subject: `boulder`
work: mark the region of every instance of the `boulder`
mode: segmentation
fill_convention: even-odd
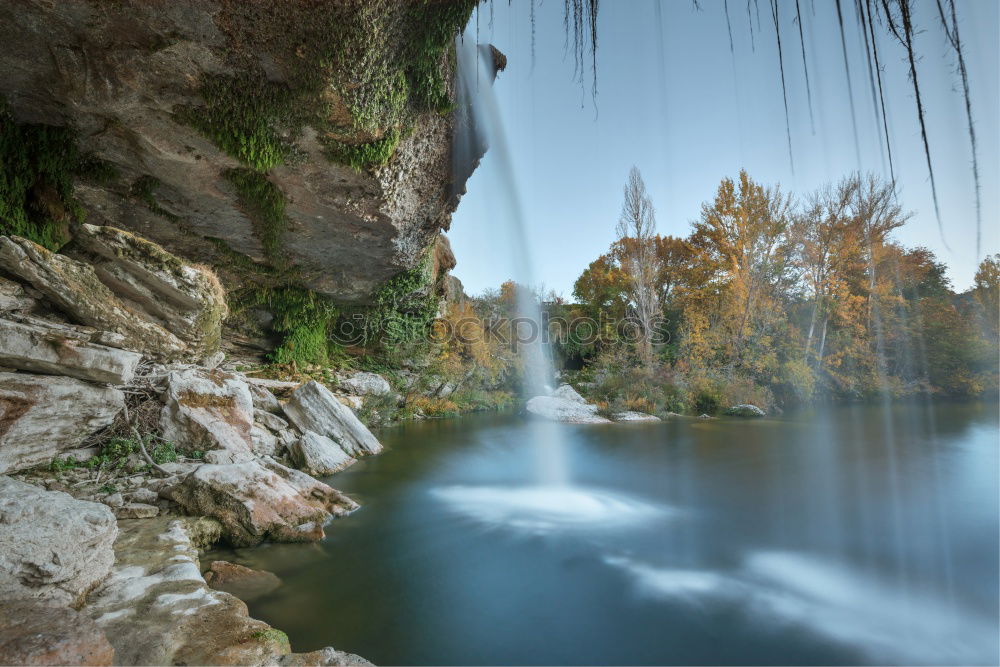
[[[255,455],[260,457],[264,456],[273,457],[277,455],[281,447],[281,443],[277,437],[269,431],[255,424],[251,429],[252,450]]]
[[[88,617],[68,607],[54,606],[36,601],[5,601],[0,607],[0,665],[67,665],[108,666],[113,664],[114,650],[102,630]]]
[[[723,413],[728,416],[732,416],[744,418],[761,418],[766,416],[766,413],[760,408],[751,404],[741,404],[730,407]]]
[[[329,389],[315,381],[310,381],[294,391],[284,406],[285,413],[291,422],[303,432],[310,431],[334,440],[349,456],[361,456],[380,453],[382,446],[370,431],[347,406],[343,405]]]
[[[357,508],[357,504],[341,493],[305,474],[270,461],[252,462],[223,465],[202,465],[174,487],[160,491],[162,495],[178,503],[191,513],[205,515],[216,519],[222,524],[225,537],[234,547],[255,546],[266,539],[287,542],[315,541],[324,537],[323,526],[331,517],[345,514]]]
[[[90,384],[76,379],[65,377],[0,372],[0,473],[17,471],[49,462],[62,451],[79,447],[86,437],[109,424],[124,405],[124,394],[117,389]]]
[[[357,372],[339,381],[339,387],[348,393],[360,396],[369,395],[385,395],[391,393],[392,388],[388,381],[380,375],[369,372]]]
[[[273,393],[268,389],[255,383],[248,378],[248,383],[251,393],[255,410],[260,410],[260,411],[277,415],[282,413],[282,408],[280,403]]]
[[[204,576],[206,581],[213,589],[227,592],[245,601],[256,599],[274,591],[282,585],[281,579],[271,572],[254,569],[226,561],[213,561]]]
[[[209,588],[201,574],[198,558],[199,545],[205,546],[199,536],[199,526],[205,521],[159,517],[154,519],[121,522],[121,532],[114,546],[116,561],[112,574],[90,597],[83,611],[103,629],[114,648],[116,663],[122,665],[274,665],[279,657],[288,652],[287,642],[275,641],[275,635],[281,636],[264,622],[250,618],[245,603],[229,594]]]
[[[254,413],[255,422],[273,432],[278,433],[288,428],[288,422],[271,412],[255,408]]]
[[[536,396],[528,401],[526,405],[527,411],[537,416],[556,421],[571,423],[585,423],[589,424],[604,423],[611,423],[609,420],[597,414],[597,406],[574,400],[555,396]]]
[[[129,383],[142,356],[138,353],[83,341],[76,337],[67,336],[57,328],[38,323],[17,322],[0,318],[0,366],[35,372],[63,375],[89,381],[122,385]]]
[[[557,398],[581,404],[587,404],[587,402],[570,384],[562,384],[557,389],[552,392],[551,396]]]
[[[46,490],[0,475],[0,574],[0,600],[33,599],[64,605],[78,605],[90,590],[107,576],[114,562],[113,544],[118,532],[116,521],[110,509],[100,504],[75,499],[66,493]]]
[[[252,434],[254,410],[249,388],[241,376],[219,370],[208,371],[197,368],[187,368],[170,372],[167,377],[160,420],[163,437],[186,450],[200,450],[206,452],[205,460],[210,463],[231,463],[252,460],[254,444]]]
[[[0,268],[29,283],[76,323],[111,330],[122,335],[127,348],[158,358],[169,359],[180,357],[186,350],[185,344],[171,332],[128,309],[99,278],[91,266],[66,256],[54,253],[28,240],[18,237],[0,237]]]
[[[224,290],[213,272],[206,267],[187,264],[158,245],[116,228],[83,224],[76,232],[67,254],[90,263],[98,278],[133,311],[170,332],[187,345],[187,358],[198,359],[212,356],[219,351],[222,322],[227,312]]]
[[[290,449],[293,459],[300,468],[309,474],[319,476],[330,475],[346,468],[355,463],[356,460],[344,452],[344,450],[328,437],[307,430]]]

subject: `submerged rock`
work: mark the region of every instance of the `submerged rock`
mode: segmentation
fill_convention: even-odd
[[[0,607],[0,665],[69,665],[110,666],[114,658],[114,650],[102,630],[88,617],[68,607],[48,605],[37,601],[17,601],[5,600]]]
[[[760,408],[751,404],[741,404],[728,408],[724,413],[725,415],[746,418],[758,418],[765,417],[766,413]]]
[[[291,653],[282,657],[278,663],[283,667],[374,667],[373,663],[359,656],[329,647],[308,653]]]
[[[357,461],[347,454],[335,442],[328,438],[310,431],[306,431],[291,448],[292,456],[299,468],[312,475],[322,476],[330,475],[346,468]]]
[[[78,500],[65,493],[46,490],[0,475],[0,552],[0,599],[5,601],[19,599],[42,600],[64,605],[76,605],[97,584],[107,576],[114,562],[113,544],[118,533],[115,518],[110,509],[101,504]]]
[[[323,526],[330,518],[351,512],[359,506],[345,495],[303,473],[270,461],[251,462],[223,465],[202,465],[175,486],[161,491],[162,495],[178,503],[191,513],[205,515],[216,519],[222,524],[225,538],[234,546],[252,546],[267,539],[286,542],[319,541],[324,535]]]
[[[274,591],[282,585],[281,579],[271,572],[254,569],[226,561],[213,561],[204,576],[206,581],[213,589],[227,592],[245,601],[256,599]]]
[[[205,460],[210,463],[223,464],[253,460],[254,441],[252,435],[254,420],[253,400],[249,388],[240,376],[218,370],[206,371],[198,367],[169,372],[163,397],[164,405],[159,419],[164,438],[186,449],[206,451]]]
[[[370,431],[356,416],[351,409],[341,403],[331,391],[317,381],[310,381],[294,391],[284,406],[285,413],[293,424],[303,432],[310,431],[334,440],[350,457],[377,454],[382,451],[382,446]]]
[[[75,379],[66,377],[0,372],[0,473],[18,471],[48,462],[62,451],[79,447],[86,437],[109,424],[124,405],[124,394],[117,389],[95,385]]]

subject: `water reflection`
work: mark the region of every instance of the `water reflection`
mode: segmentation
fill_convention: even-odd
[[[385,664],[990,664],[998,662],[998,421],[994,409],[966,405],[920,406],[892,406],[897,497],[890,486],[883,412],[879,408],[847,407],[759,422],[674,420],[658,424],[595,427],[560,425],[573,485],[537,485],[538,457],[531,424],[516,416],[488,416],[402,426],[381,433],[388,451],[332,478],[331,483],[361,500],[363,509],[330,525],[328,539],[319,545],[278,545],[221,556],[276,572],[286,586],[250,604],[252,613],[288,631],[297,651],[333,645]],[[898,553],[893,535],[897,501],[904,555]],[[905,559],[906,579],[899,578],[901,558]]]

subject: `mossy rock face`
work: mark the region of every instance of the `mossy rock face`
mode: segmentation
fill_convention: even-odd
[[[0,56],[0,97],[8,102],[11,136],[26,132],[45,145],[45,163],[0,168],[7,173],[31,172],[30,184],[0,178],[0,195],[18,215],[0,215],[8,226],[52,248],[59,247],[82,221],[132,230],[186,260],[208,264],[230,288],[304,289],[340,304],[367,306],[387,280],[415,268],[449,218],[463,185],[451,182],[453,39],[475,7],[474,0],[219,0],[215,2],[156,3],[68,0],[61,2],[0,5],[0,37],[7,46]],[[42,198],[60,206],[30,208]],[[44,198],[45,186],[50,186],[57,196]],[[80,85],[97,79],[101,86]]]

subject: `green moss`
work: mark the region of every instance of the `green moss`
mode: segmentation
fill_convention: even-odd
[[[294,363],[301,366],[313,364],[326,365],[329,361],[329,347],[328,328],[335,320],[339,311],[333,303],[311,291],[295,287],[255,288],[243,293],[233,307],[237,311],[256,306],[267,306],[274,314],[275,318],[272,326],[274,331],[282,335],[282,343],[271,353],[271,361],[280,364]]]
[[[374,295],[372,305],[364,310],[363,327],[364,339],[367,344],[388,348],[410,344],[427,338],[438,310],[438,299],[430,287],[429,262],[424,260],[417,268],[400,272],[384,284]]]
[[[317,3],[294,0],[281,3],[225,2],[216,22],[228,37],[227,60],[236,74],[205,76],[200,89],[205,105],[177,109],[178,118],[203,133],[224,151],[255,170],[264,172],[295,157],[295,141],[307,124],[315,128],[331,159],[358,169],[384,164],[391,156],[403,131],[413,124],[417,114],[431,110],[450,109],[449,80],[454,68],[453,39],[468,21],[477,0],[414,0],[410,2]],[[260,56],[266,52],[274,68],[282,72],[283,82],[272,81],[260,65]]]
[[[250,636],[252,640],[264,643],[270,643],[277,644],[281,652],[286,653],[291,652],[290,643],[287,634],[280,630],[273,628],[269,628],[265,630],[253,632]]]
[[[294,151],[292,141],[284,136],[301,127],[301,121],[296,119],[294,95],[287,86],[270,82],[260,73],[245,73],[236,77],[217,75],[206,76],[202,84],[201,92],[206,106],[178,109],[179,119],[200,131],[224,151],[256,170],[265,171],[288,160]]]
[[[375,141],[356,145],[329,139],[324,141],[328,158],[335,162],[349,166],[358,171],[374,166],[380,166],[386,164],[394,153],[401,138],[399,130],[391,129],[384,138]]]
[[[281,252],[283,235],[288,225],[285,210],[286,200],[281,190],[263,175],[250,169],[230,169],[223,174],[235,187],[241,204],[253,223],[254,234],[261,243],[266,257],[272,264],[279,265],[283,263],[284,259]]]
[[[52,250],[59,249],[69,238],[69,227],[72,222],[82,222],[85,213],[73,197],[73,178],[86,164],[75,145],[75,134],[71,128],[17,123],[4,104],[0,101],[0,234],[22,236]]]

